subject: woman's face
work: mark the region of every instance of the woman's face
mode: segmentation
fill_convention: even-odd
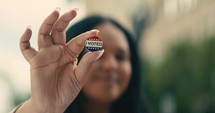
[[[130,52],[128,43],[125,36],[122,31],[110,23],[107,23],[96,26],[96,29],[100,30],[99,36],[103,42],[103,46],[105,51],[102,57],[93,64],[88,74],[88,80],[84,86],[83,89],[84,94],[85,94],[90,101],[94,102],[98,102],[107,104],[112,102],[121,96],[121,95],[126,89],[129,83],[131,76],[132,68],[131,70]]]

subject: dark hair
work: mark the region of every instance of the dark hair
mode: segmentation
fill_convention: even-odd
[[[73,38],[71,37],[74,37],[82,33],[90,30],[93,29],[98,25],[105,23],[105,22],[109,22],[115,26],[119,29],[125,34],[127,42],[128,42],[131,54],[132,74],[131,79],[129,85],[127,89],[121,97],[112,104],[111,109],[111,113],[135,113],[144,112],[140,109],[143,109],[144,106],[141,105],[140,82],[141,80],[139,72],[139,60],[135,43],[134,44],[134,39],[130,33],[122,26],[119,23],[112,19],[103,17],[101,16],[91,16],[82,20],[70,27],[66,33],[66,40],[67,42]],[[82,92],[81,91],[77,97],[66,110],[65,113],[83,113],[83,109],[82,106],[85,98],[86,98]],[[79,61],[83,54],[83,53],[82,53],[79,58]]]

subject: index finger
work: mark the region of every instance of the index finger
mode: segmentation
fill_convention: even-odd
[[[69,48],[71,55],[75,58],[78,56],[83,49],[85,45],[86,40],[90,37],[97,36],[99,32],[99,31],[95,29],[90,31],[89,31],[81,34],[71,40],[67,43],[67,47]]]
[[[65,36],[65,32],[64,32],[68,25],[69,25],[70,21],[74,19],[75,18],[77,14],[77,10],[79,9],[76,8],[68,12],[63,15],[58,19],[53,27],[51,37],[52,35],[53,43],[56,44],[60,44],[65,45],[66,43]]]
[[[49,46],[53,44],[50,34],[50,33],[52,30],[53,26],[57,20],[60,14],[59,15],[60,8],[56,8],[43,22],[41,25],[40,30],[39,28],[38,40],[38,44],[39,48],[45,47]]]

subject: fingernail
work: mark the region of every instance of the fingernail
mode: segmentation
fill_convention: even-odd
[[[58,6],[55,10],[55,11],[60,12],[61,8],[59,7]]]
[[[104,49],[100,50],[102,51],[98,51],[100,52],[98,56],[96,57],[95,61],[99,59],[103,54],[104,53]]]
[[[29,25],[28,24],[27,29],[31,29],[31,27],[33,26]]]
[[[79,8],[74,8],[75,11],[79,11]]]
[[[96,34],[97,36],[100,31],[96,29],[94,29],[90,31],[95,32],[96,32]]]

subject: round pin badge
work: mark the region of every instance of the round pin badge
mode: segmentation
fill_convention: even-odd
[[[95,36],[93,37],[91,37],[86,40],[86,44],[85,45],[88,50],[94,52],[92,51],[97,51],[102,49],[103,43],[101,39],[99,37]]]

